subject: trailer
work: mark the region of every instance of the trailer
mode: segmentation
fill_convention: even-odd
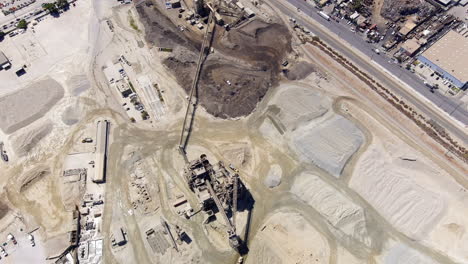
[[[319,11],[318,14],[322,17],[329,21],[330,21],[330,19],[329,15],[328,15],[322,11]]]

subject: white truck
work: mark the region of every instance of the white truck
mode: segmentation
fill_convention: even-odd
[[[330,20],[330,16],[323,12],[324,11],[319,11],[318,14],[324,18],[329,21]]]

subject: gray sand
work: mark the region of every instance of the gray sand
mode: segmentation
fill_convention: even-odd
[[[67,84],[70,88],[70,93],[75,96],[77,96],[89,89],[90,85],[90,83],[86,75],[77,75],[73,76],[67,80]]]
[[[341,116],[337,115],[333,115],[332,117],[322,122],[311,127],[306,126],[294,132],[292,138],[292,146],[300,158],[307,162],[311,162],[336,177],[340,176],[343,169],[349,159],[358,149],[364,141],[364,135],[355,124]]]
[[[268,174],[264,181],[265,186],[272,188],[279,186],[281,182],[282,174],[282,170],[280,166],[276,164],[273,164],[268,172]]]
[[[53,130],[53,125],[51,121],[47,120],[46,122],[42,122],[35,124],[30,128],[26,129],[23,133],[18,133],[18,135],[15,134],[12,138],[12,145],[16,154],[19,156],[23,156],[28,154],[39,142],[41,140],[49,134]]]
[[[44,116],[64,95],[64,89],[58,82],[50,78],[48,78],[34,83],[23,89],[0,98],[0,128],[5,134],[10,134]]]

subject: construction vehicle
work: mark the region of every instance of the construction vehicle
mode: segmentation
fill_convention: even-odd
[[[0,155],[2,159],[4,162],[8,162],[9,160],[8,155],[7,155],[5,150],[3,149],[4,145],[3,142],[0,142]]]
[[[82,141],[82,143],[92,143],[93,141],[93,139],[91,138],[84,138]]]

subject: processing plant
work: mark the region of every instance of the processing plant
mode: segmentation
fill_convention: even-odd
[[[199,158],[188,163],[184,171],[185,178],[190,188],[196,195],[202,207],[202,209],[207,215],[206,223],[212,220],[215,212],[218,211],[222,216],[226,224],[229,243],[232,248],[238,250],[240,246],[240,240],[236,232],[235,221],[237,209],[237,203],[238,199],[241,194],[240,190],[239,177],[238,172],[230,168],[226,168],[221,160],[216,165],[212,165],[203,153]],[[232,221],[228,218],[229,212],[232,217]]]

